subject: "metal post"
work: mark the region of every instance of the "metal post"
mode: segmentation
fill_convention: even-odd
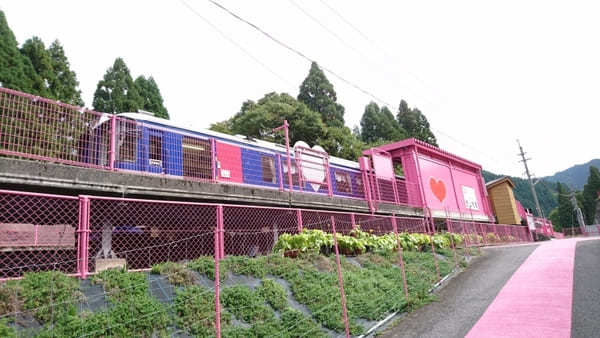
[[[110,146],[109,155],[110,153],[109,162],[109,169],[111,170],[115,170],[116,148],[116,115],[112,115],[111,117],[110,138]]]
[[[408,304],[409,296],[406,277],[405,270],[405,268],[403,260],[403,250],[399,237],[396,218],[394,214],[391,218],[392,222],[393,230],[395,234],[397,242],[398,251],[398,255],[400,260],[402,277],[403,281],[403,285],[405,296],[406,301]]]
[[[79,278],[84,279],[88,276],[89,236],[90,200],[85,196],[79,196],[79,221],[77,233],[78,233],[77,260],[77,271]]]
[[[302,232],[303,230],[303,221],[302,216],[301,209],[298,209],[296,210],[297,214],[297,223],[298,233]]]
[[[223,205],[217,205],[217,226],[219,239],[218,242],[219,245],[218,250],[218,259],[222,259],[225,258],[224,239],[224,224],[223,209]]]
[[[335,227],[335,220],[333,215],[330,218],[334,242],[334,246],[336,257],[337,272],[341,299],[345,329],[346,337],[349,338],[350,336],[349,326],[346,305],[346,301],[345,294],[343,286],[343,282],[339,252]]]
[[[215,139],[211,137],[210,139],[211,153],[211,159],[212,175],[212,179],[211,177],[212,182],[216,182],[217,181],[218,173],[218,169],[216,166],[217,161],[216,160],[216,143]]]
[[[220,230],[218,225],[220,221],[219,213],[217,211],[217,226],[215,227],[214,238],[214,272],[215,280],[214,278],[215,296],[215,313],[216,311],[215,323],[216,337],[219,338],[221,337],[220,312],[220,274],[219,270],[220,252],[220,238],[219,234]],[[223,206],[217,206],[222,207]]]
[[[281,155],[279,154],[277,154],[277,160],[279,171],[278,169],[279,175],[279,190],[282,191],[284,190],[283,185],[283,173],[282,168]]]
[[[289,137],[289,133],[288,129],[289,125],[287,120],[284,120],[283,125],[272,130],[275,131],[273,132],[283,129],[284,131],[286,150],[287,159],[288,177],[289,191],[291,192],[293,191],[291,167],[291,159],[290,150]]]
[[[523,162],[525,167],[526,173],[534,200],[534,201],[538,215],[538,217],[544,217],[538,200],[534,185],[535,185],[531,177],[531,175],[528,168],[527,161],[532,159],[528,158],[525,158],[526,153],[524,151],[518,139],[517,142],[519,146],[520,153],[517,155],[521,156],[522,160],[519,162]]]

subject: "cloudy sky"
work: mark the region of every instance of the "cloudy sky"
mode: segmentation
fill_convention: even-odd
[[[600,83],[599,4],[594,1],[425,1],[258,0],[254,1],[216,0],[222,4],[313,59],[376,96],[379,104],[388,103],[394,112],[402,98],[426,113],[442,148],[482,164],[486,170],[522,176],[523,170],[516,155],[518,137],[533,159],[529,167],[539,177],[600,157]],[[96,85],[117,56],[123,57],[135,77],[141,74],[154,76],[161,90],[171,118],[201,128],[232,116],[246,99],[257,100],[271,90],[295,95],[309,68],[309,62],[282,48],[205,0],[155,1],[0,1],[0,5],[20,44],[35,34],[48,44],[57,38],[61,41],[81,84],[85,102],[90,107]],[[346,111],[346,125],[358,125],[365,105],[374,99],[328,74]]]

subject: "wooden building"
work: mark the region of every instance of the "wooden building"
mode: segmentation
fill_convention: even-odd
[[[489,182],[485,185],[498,223],[503,224],[521,224],[521,218],[514,195],[513,190],[515,186],[509,177],[503,177]]]

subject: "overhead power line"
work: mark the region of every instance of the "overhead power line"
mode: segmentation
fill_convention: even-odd
[[[214,0],[207,0],[224,11],[238,20],[248,25],[262,34],[277,44],[285,48],[311,63],[316,61],[298,50],[278,39],[269,33],[265,31],[253,23],[241,17],[235,13]],[[391,105],[373,94],[350,81],[328,68],[322,65],[320,65],[321,68],[333,76],[363,93],[367,95],[375,100],[385,104],[391,107]]]
[[[207,0],[212,4],[225,12],[239,21],[249,26],[275,43],[309,62],[316,62],[315,60],[299,50],[279,39],[252,22],[242,17],[215,0]],[[321,64],[319,66],[325,71],[336,78],[366,95],[370,97],[381,104],[391,107],[395,106],[377,96],[371,92],[365,89],[325,66]],[[438,128],[431,127],[434,131],[463,146],[483,155],[489,159],[494,161],[501,162],[487,152],[482,151],[444,132]]]
[[[259,59],[238,43],[221,30],[214,24],[188,4],[185,0],[180,0],[180,2],[194,14],[198,17],[224,38],[239,49],[250,58],[269,72],[287,84],[292,86],[292,84],[276,72],[269,67]]]

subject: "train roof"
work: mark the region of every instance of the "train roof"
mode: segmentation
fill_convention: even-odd
[[[187,125],[183,123],[173,121],[155,117],[145,113],[140,113],[128,112],[118,114],[118,116],[158,124],[169,127],[186,130],[236,142],[247,145],[264,148],[279,152],[285,152],[285,146],[280,144],[257,139],[250,140],[243,136],[232,135],[218,132],[207,129],[192,129]],[[356,162],[332,156],[329,156],[329,163],[355,169],[360,169],[359,164]],[[291,149],[291,155],[294,156],[293,149]]]

